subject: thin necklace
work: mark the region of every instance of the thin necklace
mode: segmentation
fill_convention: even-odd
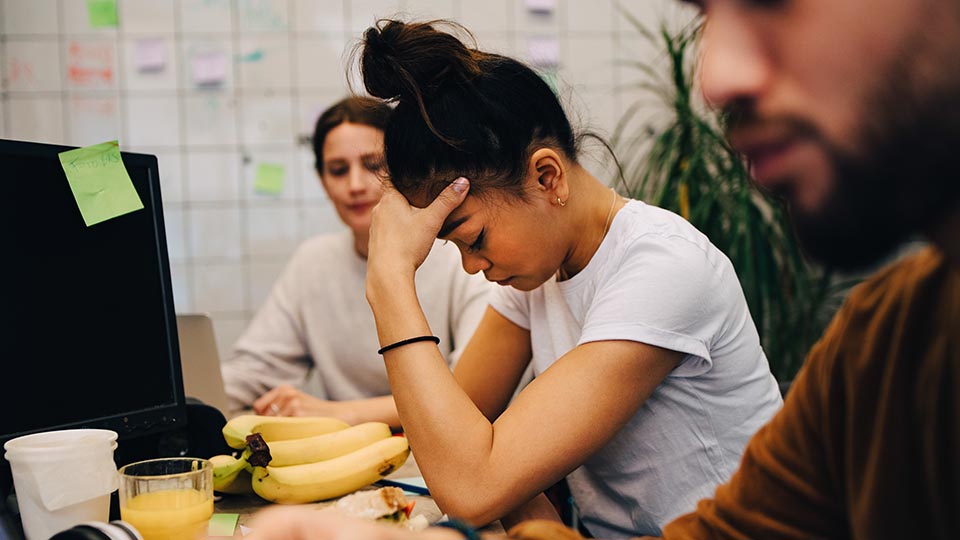
[[[609,229],[611,223],[613,212],[617,199],[617,194],[614,188],[610,188],[613,195],[613,199],[610,206],[601,238],[600,239],[600,244],[598,244],[598,249]]]
[[[618,197],[614,188],[610,188],[613,195],[613,198],[606,219],[603,231],[597,245],[597,250],[598,250],[604,239],[608,231],[611,224],[613,213]],[[561,281],[568,279],[566,271],[561,267],[558,271],[558,280]]]

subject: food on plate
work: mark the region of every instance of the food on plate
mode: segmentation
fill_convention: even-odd
[[[428,520],[422,515],[410,518],[416,501],[408,501],[401,488],[391,487],[384,487],[376,490],[361,491],[344,497],[335,503],[334,508],[344,514],[372,521],[384,522],[399,525],[414,531],[419,531],[428,526]]]

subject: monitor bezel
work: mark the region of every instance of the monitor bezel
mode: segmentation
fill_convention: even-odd
[[[0,433],[0,447],[9,440],[28,434],[61,429],[90,428],[110,429],[118,433],[118,440],[122,441],[185,427],[187,423],[187,409],[182,377],[182,372],[169,261],[165,231],[158,162],[154,155],[121,151],[121,157],[125,167],[146,168],[148,201],[143,201],[144,209],[152,212],[157,258],[160,268],[160,284],[166,329],[166,338],[170,357],[173,392],[173,403],[142,409],[133,410],[95,418],[46,426],[14,433]],[[19,154],[31,157],[57,159],[57,154],[79,147],[6,139],[0,139],[0,154]]]

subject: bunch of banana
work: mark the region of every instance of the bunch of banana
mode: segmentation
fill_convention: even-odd
[[[328,499],[345,495],[378,481],[403,465],[409,454],[409,447],[405,437],[388,437],[351,453],[328,460],[305,464],[282,467],[255,467],[252,479],[253,491],[261,497],[272,502],[286,504],[300,504]]]
[[[280,503],[306,503],[345,495],[373,483],[402,465],[409,454],[407,440],[402,437],[392,437],[388,424],[372,422],[351,426],[331,418],[309,417],[300,418],[256,416],[250,415],[232,418],[223,429],[224,438],[231,447],[244,450],[239,457],[224,455],[211,457],[214,467],[214,490],[224,493],[248,493],[252,490],[265,499]]]
[[[222,431],[226,442],[231,448],[242,449],[246,447],[246,437],[254,433],[260,433],[264,440],[269,442],[304,438],[347,429],[350,425],[336,418],[318,417],[285,417],[250,415],[242,415],[233,418],[227,422]]]
[[[230,455],[218,455],[210,458],[213,468],[213,485],[214,491],[231,494],[252,494],[251,474],[252,468],[246,460],[248,455],[245,451],[239,459]]]

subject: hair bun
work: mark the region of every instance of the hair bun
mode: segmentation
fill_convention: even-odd
[[[376,25],[365,31],[360,66],[365,88],[371,95],[384,99],[412,100],[423,108],[423,101],[431,99],[448,84],[472,80],[481,73],[478,61],[482,54],[470,49],[455,36],[435,29],[434,25],[445,21],[435,21],[420,23],[406,23],[394,20],[379,20]]]

